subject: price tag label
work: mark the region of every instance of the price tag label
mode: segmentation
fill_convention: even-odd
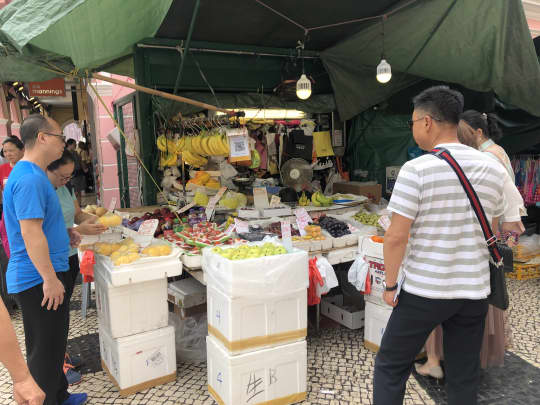
[[[387,231],[391,223],[391,221],[389,217],[385,215],[384,215],[379,218],[378,223],[385,231]]]
[[[247,137],[243,136],[233,136],[229,137],[229,141],[230,149],[229,156],[232,162],[250,160],[251,156],[249,145],[249,141]]]
[[[221,198],[225,192],[227,188],[228,187],[221,187],[215,196],[212,197],[209,201],[205,211],[207,221],[210,221],[212,217],[217,203]]]
[[[256,208],[257,209],[264,209],[269,207],[268,196],[267,192],[266,187],[253,187],[254,204]]]
[[[297,221],[297,223],[301,236],[305,236],[306,234],[305,229],[304,229],[312,220],[311,218],[305,209],[306,208],[299,208],[294,211]]]
[[[186,205],[177,211],[178,214],[185,212],[191,208],[195,206],[195,201],[192,201],[192,202]]]
[[[225,230],[225,234],[230,235],[232,234],[236,227],[236,224],[232,223],[234,224],[230,224],[228,228]]]
[[[281,222],[281,226],[282,240],[284,246],[289,252],[292,251],[292,246],[291,229],[291,225],[289,221],[279,221]]]
[[[280,197],[276,195],[272,195],[270,202],[270,206],[271,208],[280,207],[281,205],[281,201]]]
[[[249,231],[249,226],[248,222],[240,220],[236,218],[235,219],[235,226],[237,233],[248,233]]]
[[[157,219],[150,219],[152,220],[147,220],[142,223],[139,228],[138,233],[139,235],[143,235],[147,236],[154,235],[158,226],[159,222]]]
[[[108,210],[112,212],[116,207],[117,198],[113,196],[109,204]]]

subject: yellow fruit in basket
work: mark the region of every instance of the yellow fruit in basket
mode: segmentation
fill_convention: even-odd
[[[168,245],[159,245],[158,248],[161,256],[166,256],[170,255],[172,251],[172,247]]]
[[[129,245],[134,243],[133,239],[131,238],[127,238],[123,240],[122,240],[121,244],[124,245]]]
[[[122,253],[126,253],[128,250],[128,246],[124,245],[121,245],[117,251]]]
[[[99,244],[101,245],[96,244],[95,247],[95,249],[96,253],[107,256],[111,255],[112,251],[111,246],[108,244]]]
[[[108,214],[101,216],[98,221],[104,226],[107,227],[112,227],[121,225],[122,221],[122,218],[118,215],[111,214]]]
[[[154,257],[160,256],[160,250],[158,246],[149,246],[142,251],[142,253],[149,256]]]
[[[118,251],[113,252],[110,256],[111,260],[113,260],[113,261],[122,256],[123,256],[123,253]]]
[[[95,210],[95,214],[100,217],[106,214],[109,211],[105,208],[101,207],[97,207]]]
[[[112,243],[111,245],[110,243],[111,251],[113,252],[119,250],[122,245],[119,243]]]
[[[134,253],[128,253],[126,256],[130,263],[131,263],[140,259],[140,255],[138,253],[132,252]]]
[[[127,264],[129,263],[128,258],[124,255],[123,255],[113,260],[113,264],[116,266],[121,266],[119,265]]]
[[[128,248],[128,253],[138,253],[139,251],[139,247],[136,245],[130,245]]]

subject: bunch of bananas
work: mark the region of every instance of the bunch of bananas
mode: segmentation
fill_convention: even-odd
[[[331,197],[327,197],[319,191],[317,191],[312,195],[311,200],[314,206],[321,207],[327,207],[332,205],[333,203],[333,198]]]
[[[302,192],[302,194],[300,198],[299,199],[299,205],[302,206],[308,206],[310,202],[310,201],[307,197],[305,193],[306,192]]]
[[[203,156],[227,156],[229,153],[229,142],[225,135],[215,134],[217,135],[201,135],[193,137],[188,137],[186,144],[183,148]]]
[[[160,166],[164,168],[165,167],[177,166],[178,156],[176,153],[171,153],[161,152],[160,162]]]
[[[199,168],[200,167],[204,166],[208,163],[208,159],[198,154],[188,150],[184,150],[181,154],[183,162],[191,166]]]

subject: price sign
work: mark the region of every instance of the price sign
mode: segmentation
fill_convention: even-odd
[[[389,217],[385,215],[384,215],[379,218],[378,223],[385,231],[387,231],[390,225],[391,221]]]
[[[282,241],[284,246],[289,252],[292,251],[292,246],[291,229],[291,225],[289,221],[281,221],[281,225]]]
[[[249,226],[248,222],[240,220],[236,218],[235,219],[235,225],[237,233],[248,233],[249,231]]]
[[[234,136],[229,138],[230,151],[229,154],[231,162],[243,161],[251,159],[251,155],[249,145],[249,141],[247,137],[243,136]]]
[[[117,200],[116,197],[113,196],[111,199],[111,200],[109,204],[108,210],[112,212],[116,208],[116,204]]]
[[[229,226],[225,231],[225,234],[230,235],[232,234],[236,227],[236,226],[234,223],[230,225]]]
[[[139,235],[152,236],[154,235],[158,226],[159,222],[157,219],[150,219],[152,220],[147,220],[142,223],[139,228],[138,233]]]
[[[192,202],[186,205],[177,211],[178,214],[185,212],[191,208],[195,206],[195,201],[192,201]]]
[[[210,221],[212,217],[217,203],[221,198],[225,192],[227,188],[228,187],[221,187],[215,196],[212,197],[209,201],[205,211],[207,221]]]
[[[301,236],[305,236],[306,234],[305,230],[304,229],[312,220],[311,218],[305,209],[306,208],[299,208],[294,211],[297,221],[297,223]]]
[[[270,207],[273,208],[281,206],[281,201],[280,197],[276,195],[272,195],[270,202]]]

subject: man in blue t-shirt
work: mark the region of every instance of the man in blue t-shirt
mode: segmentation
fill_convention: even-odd
[[[16,164],[9,177],[4,192],[4,215],[11,254],[6,275],[8,292],[13,294],[22,312],[29,370],[36,381],[46,395],[45,405],[79,405],[87,400],[86,394],[69,394],[67,381],[63,369],[69,325],[69,313],[68,302],[64,303],[65,285],[65,272],[69,269],[68,258],[70,246],[76,246],[80,241],[80,236],[72,229],[66,230],[60,204],[56,193],[45,172],[48,165],[61,157],[64,150],[65,141],[60,126],[51,119],[35,114],[25,119],[20,128],[21,139],[26,147],[23,159]]]

